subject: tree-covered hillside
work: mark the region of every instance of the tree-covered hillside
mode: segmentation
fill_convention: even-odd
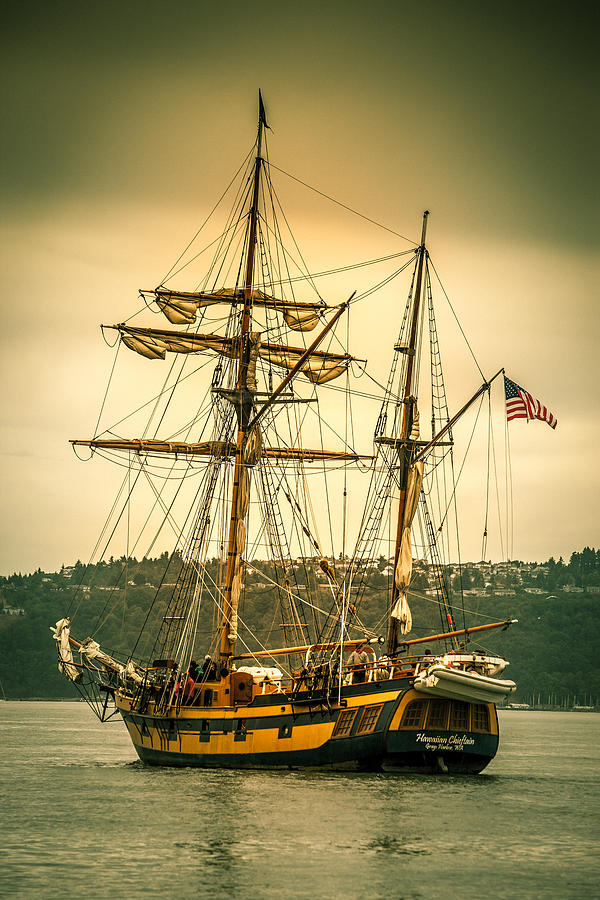
[[[466,625],[476,624],[475,614],[484,621],[514,617],[520,621],[506,631],[487,632],[472,644],[506,656],[511,662],[506,674],[519,684],[518,694],[511,699],[528,702],[534,697],[553,704],[596,703],[600,700],[600,678],[595,663],[599,634],[597,614],[600,606],[600,552],[588,548],[572,554],[568,563],[551,559],[544,564],[515,562],[496,565],[485,562],[449,567],[446,574],[452,587],[454,608],[458,611],[464,601]],[[57,670],[56,648],[49,628],[60,618],[73,614],[79,639],[100,633],[103,649],[125,658],[137,642],[142,625],[149,615],[145,635],[155,634],[184,561],[164,554],[156,559],[111,559],[86,568],[79,562],[56,573],[16,574],[0,580],[0,680],[7,698],[60,697],[76,696],[74,690]],[[275,593],[272,565],[258,560],[247,568],[241,613],[259,641],[272,644],[281,641],[278,617],[273,617]],[[425,564],[416,564],[411,589],[415,637],[440,631],[440,619],[430,590],[431,576]],[[389,561],[382,558],[369,566],[360,618],[375,630],[385,613],[385,596],[390,575]],[[296,579],[323,591],[318,563],[298,561]],[[211,602],[201,606],[201,631],[211,632],[215,624]],[[153,648],[147,637],[136,645],[136,659],[152,659]],[[208,568],[210,578],[219,581],[219,563],[216,559]],[[463,623],[462,611],[456,615],[459,628]],[[198,646],[199,655],[211,648]]]

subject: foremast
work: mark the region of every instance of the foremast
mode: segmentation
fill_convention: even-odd
[[[254,369],[260,346],[260,335],[251,332],[252,310],[255,294],[253,283],[259,209],[260,178],[262,164],[261,149],[264,128],[268,127],[261,95],[259,90],[259,116],[257,146],[250,213],[244,287],[244,304],[238,340],[239,344],[238,370],[235,390],[226,393],[235,405],[238,428],[237,432],[226,567],[223,595],[222,618],[220,630],[219,660],[222,667],[229,668],[237,639],[238,607],[243,578],[243,555],[246,541],[245,522],[250,496],[250,469],[258,462],[264,451],[259,423],[273,403],[277,401],[283,391],[316,353],[318,347],[346,310],[354,295],[338,306],[335,313],[306,350],[302,351],[294,349],[295,357],[286,376],[260,407],[255,412],[256,386]],[[325,373],[322,378],[312,376],[310,380],[317,383],[330,378],[331,374]],[[338,459],[339,454],[326,451],[322,458]],[[300,451],[298,458],[311,459],[311,451]],[[352,357],[345,353],[338,358],[346,365]],[[338,367],[336,375],[343,370]]]
[[[232,656],[237,636],[237,612],[242,576],[242,563],[245,540],[244,520],[247,509],[249,489],[249,474],[244,462],[244,453],[248,432],[248,427],[254,404],[254,390],[250,389],[248,381],[252,343],[250,339],[252,316],[252,292],[257,232],[263,132],[267,124],[261,92],[259,90],[259,105],[257,147],[254,170],[252,199],[249,216],[249,225],[244,287],[244,301],[239,338],[239,356],[237,380],[234,392],[234,398],[238,426],[237,433],[225,580],[223,595],[223,612],[220,633],[220,663],[226,666]]]
[[[211,507],[217,477],[222,477],[218,521],[226,548],[222,575],[217,582],[215,598],[219,616],[214,643],[209,648],[218,655],[222,670],[229,668],[238,635],[238,607],[244,579],[243,571],[252,470],[262,459],[300,463],[334,461],[355,462],[365,456],[354,453],[305,448],[277,440],[273,446],[263,446],[262,423],[273,404],[308,402],[283,391],[299,374],[316,386],[343,375],[353,358],[350,354],[317,349],[347,308],[350,300],[335,306],[282,299],[254,286],[260,280],[258,251],[264,237],[262,227],[264,203],[265,225],[269,192],[264,190],[265,179],[270,182],[263,157],[264,131],[268,126],[260,91],[254,163],[245,186],[244,210],[237,220],[244,232],[242,259],[236,258],[236,284],[230,288],[207,280],[210,290],[182,291],[162,285],[152,291],[140,292],[150,296],[172,325],[187,326],[181,330],[141,327],[125,324],[102,326],[116,329],[127,348],[150,360],[164,360],[167,353],[182,354],[210,352],[228,360],[224,384],[220,365],[218,377],[213,377],[211,390],[229,403],[225,425],[216,418],[217,429],[211,439],[194,443],[147,438],[145,434],[138,438],[97,437],[71,442],[94,450],[130,452],[135,463],[148,457],[167,455],[184,458],[207,457],[214,478],[207,483],[189,547],[183,555],[194,562],[184,572],[201,572],[196,554],[214,522]],[[194,654],[195,628],[189,617],[196,614],[187,593],[194,575],[180,577],[171,598],[170,615],[163,618],[164,635],[159,656],[176,658],[183,667]],[[313,331],[329,310],[335,311],[309,347],[269,341],[262,341],[260,331],[252,329],[256,307],[280,314],[286,327],[295,332]],[[199,314],[215,303],[230,306],[226,334],[200,333],[192,327]],[[258,362],[288,371],[276,390],[258,391],[257,366]],[[224,261],[234,242],[230,243],[220,258]],[[263,274],[270,281],[269,259]]]

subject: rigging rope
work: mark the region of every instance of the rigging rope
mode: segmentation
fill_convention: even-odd
[[[192,238],[171,267],[171,269],[166,273],[161,282],[162,283],[169,278],[180,261],[206,225],[228,192],[234,182],[244,167],[248,165],[248,161],[252,157],[255,145],[253,145],[219,199],[210,212],[203,223]]]
[[[505,467],[506,475],[505,479],[506,487],[506,504],[507,526],[507,553],[509,558],[514,558],[514,508],[513,495],[512,464],[510,446],[510,430],[508,427],[508,420],[506,415],[504,415],[505,443]]]
[[[491,427],[492,441],[492,454],[495,486],[496,490],[496,498],[498,518],[499,534],[501,553],[501,557],[505,559],[503,533],[501,517],[501,508],[499,492],[499,487],[496,460],[495,442],[493,432],[493,422]]]
[[[441,289],[445,296],[451,311],[472,357],[479,372],[484,382],[486,381],[485,377],[472,348],[468,340],[448,295],[444,287],[440,277],[435,267],[428,254],[428,258],[430,261],[431,266],[435,274]]]
[[[360,213],[351,207],[335,199],[282,169],[272,163],[267,162],[268,167],[276,170],[335,204],[345,209],[355,215],[388,232],[418,247],[418,243],[402,235],[390,228]]]

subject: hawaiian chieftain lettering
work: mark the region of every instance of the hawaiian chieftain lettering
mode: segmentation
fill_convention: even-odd
[[[417,742],[421,742],[425,744],[427,749],[461,750],[466,746],[471,746],[475,744],[474,738],[470,737],[466,734],[436,735],[431,735],[421,732],[416,734],[415,738]]]

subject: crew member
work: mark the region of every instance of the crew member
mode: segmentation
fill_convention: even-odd
[[[367,644],[363,643],[354,650],[350,655],[347,662],[353,673],[352,682],[353,684],[360,683],[364,683],[365,679],[365,667],[369,661],[369,655],[366,650]]]

